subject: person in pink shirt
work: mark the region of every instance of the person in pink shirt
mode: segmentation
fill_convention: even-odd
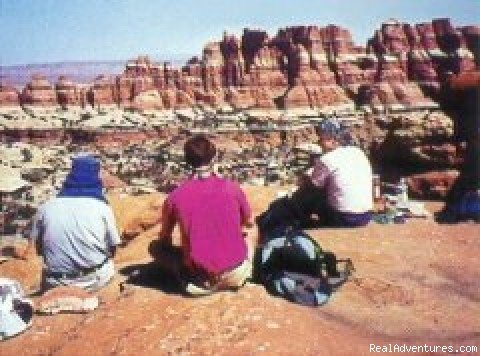
[[[216,153],[215,145],[204,135],[196,135],[186,142],[184,148],[185,160],[193,169],[193,175],[167,196],[162,208],[162,228],[159,239],[150,244],[150,253],[161,266],[174,274],[181,282],[187,293],[194,295],[208,294],[221,289],[235,289],[241,287],[251,274],[252,266],[242,228],[251,225],[251,209],[244,193],[237,183],[223,178],[213,173],[211,163]],[[178,224],[181,237],[181,247],[173,246],[172,233],[176,224]]]

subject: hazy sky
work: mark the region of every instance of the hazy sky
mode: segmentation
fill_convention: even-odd
[[[349,28],[358,44],[363,44],[383,20],[394,18],[411,23],[426,21],[440,17],[450,17],[455,25],[480,24],[480,0],[255,0],[170,0],[166,1],[158,0],[0,0],[0,65],[51,62],[67,60],[93,60],[128,59],[141,54],[147,54],[155,58],[172,59],[200,53],[203,45],[207,41],[221,38],[223,30],[238,34],[246,27],[266,29],[272,36],[279,27],[300,24],[314,24],[322,26],[333,23]]]

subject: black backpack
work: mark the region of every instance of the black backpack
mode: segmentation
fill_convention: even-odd
[[[293,302],[305,305],[316,306],[325,304],[334,290],[346,281],[354,269],[351,260],[337,260],[335,254],[322,250],[316,241],[303,231],[290,226],[281,226],[270,231],[265,237],[266,243],[257,251],[255,265],[255,278],[262,283],[271,294],[283,297]],[[345,263],[343,270],[339,271],[338,267],[341,262]]]

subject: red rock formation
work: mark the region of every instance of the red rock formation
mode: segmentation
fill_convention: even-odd
[[[450,78],[449,79],[449,83],[452,88],[456,90],[462,90],[466,88],[473,87],[477,86],[480,87],[480,70],[476,70],[478,71],[474,71],[460,75],[455,75]]]
[[[131,104],[127,104],[133,109],[140,110],[140,111],[145,110],[160,110],[164,109],[164,105],[162,97],[156,89],[145,91],[139,94],[134,97]]]
[[[452,118],[440,112],[427,112],[422,112],[403,114],[398,114],[383,122],[382,126],[388,132],[381,146],[374,149],[373,154],[384,162],[396,163],[400,167],[425,167],[442,167],[443,169],[447,167],[455,168],[459,166],[463,159],[464,153],[461,148],[454,145],[454,124]],[[395,95],[394,92],[389,95]]]
[[[250,70],[249,74],[246,74],[243,83],[250,86],[268,88],[272,93],[272,95],[276,97],[283,94],[288,86],[287,78],[282,70],[284,66],[282,53],[277,48],[265,46],[258,50],[253,59],[253,62],[250,66]]]
[[[478,44],[480,40],[480,26],[466,26],[461,29],[466,43],[467,48],[472,52],[475,53],[475,49]],[[478,57],[476,61],[480,60]]]
[[[379,64],[377,74],[375,80],[378,82],[407,82],[407,76],[402,67],[401,62],[396,56],[388,55],[382,55],[379,60]]]
[[[433,27],[432,23],[422,23],[415,25],[415,27],[418,33],[422,47],[426,50],[433,56],[434,52],[429,52],[439,50],[438,42],[437,41]]]
[[[309,99],[306,91],[304,87],[297,85],[289,88],[284,97],[282,101],[282,106],[286,109],[292,109],[292,108],[309,106]]]
[[[448,193],[459,176],[459,172],[455,170],[448,170],[446,171],[432,171],[425,173],[412,175],[408,177],[409,194],[418,199],[445,199]]]
[[[240,86],[246,70],[245,65],[245,61],[242,54],[241,49],[242,44],[240,40],[236,36],[224,34],[222,42],[220,44],[220,49],[223,56],[224,66],[224,86],[228,87],[233,86]]]
[[[117,99],[118,95],[116,90],[115,85],[112,79],[103,75],[101,75],[96,78],[92,87],[88,93],[88,98],[89,104],[95,107],[102,105],[112,105],[117,103]]]
[[[428,53],[425,49],[414,49],[408,53],[408,57],[410,78],[411,79],[422,83],[434,85],[438,82],[438,77],[437,73],[434,68],[434,64],[432,59]]]
[[[18,106],[20,102],[19,98],[19,94],[17,90],[12,86],[9,84],[6,78],[0,76],[0,107],[13,107]]]
[[[451,24],[449,19],[437,19],[429,23],[422,23],[414,26],[392,22],[383,24],[380,30],[376,31],[375,35],[369,42],[370,48],[376,53],[383,53],[396,55],[401,62],[401,66],[408,75],[409,79],[417,81],[421,84],[438,89],[440,82],[446,78],[448,72],[458,73],[476,68],[472,51],[475,39],[479,36],[475,26],[457,29]]]
[[[325,51],[326,47],[331,57],[344,52],[348,46],[352,46],[348,31],[345,33],[342,28],[330,26],[323,30],[315,26],[295,26],[280,31],[275,42],[288,54],[288,75],[290,88],[279,102],[284,108],[302,107],[321,108],[327,106],[341,105],[350,102],[344,91],[337,85],[334,72],[330,71],[328,60],[329,56]],[[340,36],[343,40],[338,40]]]
[[[161,70],[161,69],[157,64],[152,62],[148,56],[139,56],[135,59],[127,61],[126,67],[125,74],[133,77],[150,75]]]
[[[408,109],[413,110],[418,109],[434,108],[439,107],[431,98],[427,97],[416,83],[410,82],[407,83],[397,82],[388,83],[386,82],[385,82],[360,86],[358,93],[358,100],[361,105],[369,105],[374,111],[395,110],[401,110]]]
[[[175,108],[180,108],[178,109],[184,108],[188,108],[193,107],[195,103],[194,102],[193,98],[188,95],[185,91],[180,90],[176,90],[175,95],[176,95]]]
[[[254,58],[257,52],[268,43],[269,38],[267,32],[262,30],[254,30],[245,28],[243,32],[241,43],[241,49],[245,62],[246,71],[249,72],[251,64],[253,64]]]
[[[198,89],[193,91],[192,96],[193,100],[194,100],[199,104],[206,105],[212,107],[221,107],[224,102],[224,95],[223,91],[215,92],[211,91],[207,92],[201,89]]]
[[[233,108],[238,109],[245,109],[254,108],[256,103],[252,91],[248,88],[244,87],[232,88],[227,89],[225,96],[226,100]]]
[[[352,53],[354,46],[351,34],[348,30],[335,25],[327,25],[322,31],[323,43],[326,50],[330,55],[335,56],[342,54]]]
[[[433,107],[434,105],[431,99],[425,97],[424,91],[437,96],[442,81],[446,78],[448,72],[459,72],[471,69],[474,65],[473,56],[466,46],[466,41],[462,36],[461,32],[451,26],[448,19],[435,20],[431,23],[424,23],[413,26],[396,22],[390,22],[383,24],[380,30],[376,31],[375,35],[369,42],[369,48],[379,55],[381,53],[376,81],[390,83],[393,87],[394,96],[397,101],[386,93],[382,94],[385,100],[379,98],[374,105],[381,103],[389,105],[400,105],[409,107],[413,109],[420,107]],[[380,88],[372,88],[372,92],[378,92]],[[387,91],[384,85],[380,91]],[[412,81],[407,85],[407,79]]]
[[[462,35],[460,31],[453,27],[448,18],[443,18],[441,19],[433,19],[432,24],[433,30],[440,48],[443,52],[450,53],[455,51],[459,48],[465,46],[465,40]]]
[[[276,104],[274,103],[274,99],[272,96],[272,92],[267,88],[269,87],[263,87],[256,89],[253,95],[255,99],[255,106],[256,108],[265,109],[274,109],[276,108]]]
[[[85,95],[76,85],[72,80],[65,76],[60,76],[55,86],[57,96],[57,100],[59,104],[63,107],[74,106],[85,106]]]
[[[22,104],[41,107],[53,106],[57,104],[57,99],[55,91],[52,86],[48,81],[45,76],[37,74],[33,75],[31,80],[26,86],[23,90],[21,97]]]
[[[200,58],[194,57],[179,69],[173,68],[169,62],[159,64],[144,56],[128,61],[124,73],[112,79],[99,76],[88,90],[88,102],[92,105],[116,105],[141,109],[172,109],[196,105],[218,107],[228,104],[238,108],[310,107],[315,108],[351,104],[353,99],[362,104],[406,105],[415,108],[416,103],[429,102],[416,85],[433,95],[438,94],[441,85],[451,72],[459,73],[475,69],[475,59],[472,50],[480,36],[480,26],[454,27],[448,19],[438,19],[431,22],[412,25],[393,20],[383,23],[368,42],[366,48],[354,44],[350,33],[347,29],[334,25],[324,27],[312,26],[294,26],[281,29],[272,38],[263,30],[245,29],[240,37],[224,33],[221,40],[207,43]],[[57,100],[45,78],[35,78],[25,89],[21,99],[21,103],[37,105],[55,105]],[[64,78],[57,84],[58,102],[62,105],[78,105],[85,101],[84,94],[77,92],[73,83]],[[17,103],[15,91],[4,86],[0,90],[0,105]]]
[[[398,103],[402,104],[409,108],[421,107],[423,103],[427,107],[433,104],[431,99],[425,97],[419,86],[414,83],[394,83],[390,85],[392,88]]]
[[[155,87],[155,81],[154,77],[159,76],[162,71],[161,66],[151,61],[148,56],[139,56],[137,59],[128,61],[127,63],[125,72],[116,78],[117,101],[119,105],[127,106],[141,93],[153,90]],[[161,84],[160,87],[164,87]]]
[[[203,51],[202,71],[204,86],[207,91],[218,91],[222,86],[223,80],[222,75],[223,57],[221,51],[219,42],[211,42],[206,45]]]
[[[201,62],[198,57],[192,57],[182,69],[183,74],[187,78],[190,83],[189,87],[190,86],[193,88],[203,89],[202,74],[202,66]]]
[[[126,75],[122,74],[115,79],[116,93],[116,97],[114,97],[114,100],[119,103],[127,104],[133,99],[134,95],[133,88],[134,78]],[[105,88],[107,91],[109,90]]]

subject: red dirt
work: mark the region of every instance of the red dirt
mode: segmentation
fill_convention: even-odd
[[[362,229],[321,229],[309,231],[325,249],[334,251],[341,257],[352,257],[356,267],[355,277],[337,292],[326,306],[315,308],[299,306],[271,296],[261,286],[249,284],[238,292],[226,292],[196,299],[183,297],[155,287],[155,278],[150,280],[150,286],[130,285],[118,286],[127,277],[120,275],[105,289],[98,293],[103,302],[96,311],[85,315],[36,316],[32,328],[20,336],[2,343],[1,354],[9,355],[32,354],[211,354],[251,354],[262,352],[269,354],[368,354],[369,344],[446,345],[480,345],[480,225],[474,224],[440,225],[431,220],[414,219],[403,225],[381,225],[373,223]],[[120,251],[116,259],[118,268],[142,269],[150,260],[147,252],[148,242],[158,234],[158,226],[153,226],[138,236]],[[38,283],[39,258],[27,262],[14,260],[0,264],[0,275],[20,279],[28,289]],[[261,212],[275,195],[275,190],[270,188],[247,188],[255,212]],[[162,197],[157,195],[157,203],[152,203],[152,198],[139,198],[139,206],[159,206]],[[431,211],[439,210],[441,204],[427,204]],[[122,211],[122,203],[113,203],[117,211]],[[255,231],[250,231],[251,239],[255,240]],[[142,199],[150,201],[143,205]]]

